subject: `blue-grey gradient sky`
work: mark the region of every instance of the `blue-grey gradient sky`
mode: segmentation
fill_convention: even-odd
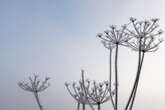
[[[1,73],[0,82],[0,110],[38,110],[37,105],[32,94],[21,90],[17,85],[18,81],[26,80],[28,76],[37,73],[42,77],[47,76],[51,76],[51,87],[44,92],[40,94],[42,103],[46,110],[76,110],[76,104],[72,97],[67,92],[64,86],[65,81],[71,82],[79,79],[80,75],[80,70],[84,68],[87,73],[85,75],[91,79],[94,79],[99,81],[108,80],[108,52],[101,44],[99,39],[95,37],[97,33],[102,32],[107,29],[110,24],[121,25],[128,22],[128,18],[132,16],[142,20],[156,17],[160,18],[160,25],[165,31],[165,16],[163,11],[165,10],[164,0],[0,0],[0,75]],[[164,42],[156,53],[151,53],[147,54],[142,72],[142,76],[140,81],[137,97],[134,108],[134,110],[165,110],[165,72],[164,68],[165,64],[164,60],[165,52],[165,45]],[[119,81],[120,97],[120,108],[124,106],[128,97],[129,91],[135,75],[137,61],[137,57],[136,53],[124,48],[120,48],[119,64],[120,72]],[[103,107],[103,110],[108,110],[112,107],[109,102]]]

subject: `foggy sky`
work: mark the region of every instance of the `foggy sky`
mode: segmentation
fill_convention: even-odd
[[[1,73],[0,82],[0,110],[38,110],[37,105],[32,94],[22,90],[17,86],[17,82],[20,81],[27,80],[29,75],[34,73],[38,74],[43,78],[47,76],[51,77],[51,86],[44,92],[40,94],[40,98],[43,105],[46,110],[76,110],[76,103],[72,97],[68,93],[64,86],[65,81],[66,82],[78,81],[80,77],[80,70],[85,69],[85,76],[92,80],[94,79],[100,81],[108,80],[108,51],[100,44],[100,39],[96,38],[96,34],[107,29],[110,24],[122,25],[128,22],[130,17],[135,17],[141,20],[155,18],[160,18],[160,27],[165,31],[165,17],[164,12],[165,8],[164,4],[165,4],[164,0],[0,0],[0,75]],[[165,79],[164,68],[165,44],[163,43],[158,51],[154,53],[148,53],[145,58],[138,90],[137,97],[134,106],[135,110],[164,110],[165,106],[165,85],[164,87]],[[119,50],[119,78],[120,108],[123,107],[127,100],[136,70],[137,58],[136,52],[132,52],[131,50],[120,47]],[[103,108],[103,110],[110,110],[111,106],[109,101]]]

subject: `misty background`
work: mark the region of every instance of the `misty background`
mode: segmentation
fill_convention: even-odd
[[[33,94],[24,91],[17,86],[17,82],[20,81],[28,80],[28,76],[32,75],[35,73],[40,75],[41,79],[47,76],[51,77],[51,86],[46,90],[40,94],[41,103],[46,110],[76,110],[76,101],[70,96],[63,83],[67,82],[78,81],[81,75],[80,73],[81,69],[85,69],[85,76],[92,80],[103,81],[108,79],[108,50],[104,48],[100,41],[96,36],[97,33],[102,32],[108,28],[110,24],[115,24],[119,26],[129,22],[129,17],[135,17],[141,20],[155,18],[160,18],[160,27],[165,31],[165,17],[164,13],[165,7],[165,0],[0,0],[0,110],[39,110]],[[164,68],[165,64],[164,60],[165,52],[165,43],[162,43],[158,51],[154,53],[148,53],[145,57],[137,95],[134,106],[135,110],[164,110],[165,106],[165,72]],[[123,47],[122,47],[119,50],[119,88],[120,98],[119,100],[120,108],[124,106],[128,98],[128,95],[132,86],[132,83],[135,77],[137,61],[137,53]],[[110,110],[111,106],[109,102],[103,105],[103,110]],[[162,37],[165,36],[163,33]]]

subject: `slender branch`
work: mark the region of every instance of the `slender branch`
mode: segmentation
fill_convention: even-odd
[[[77,106],[77,110],[80,110],[80,103],[78,101]]]
[[[118,44],[116,44],[116,48],[115,61],[115,110],[118,110]]]
[[[130,96],[126,105],[125,110],[127,110],[132,99],[132,97],[134,93],[134,91],[136,87],[136,82],[138,75],[141,62],[141,37],[139,42],[140,44],[139,45],[139,49],[138,62],[137,72],[136,76],[132,90]]]
[[[109,84],[110,82],[109,87],[110,99],[114,109],[115,109],[115,106],[114,101],[112,95],[112,49],[108,49],[110,50],[109,57]]]
[[[96,105],[98,106],[98,110],[101,110],[101,104],[99,103]]]
[[[82,104],[82,106],[83,110],[85,110],[85,104]]]
[[[141,63],[139,69],[138,77],[137,78],[135,90],[133,96],[132,101],[130,107],[130,109],[128,110],[132,110],[134,102],[136,95],[139,82],[140,75],[142,67],[142,66],[144,59],[144,55],[145,55],[143,51]]]
[[[38,94],[37,92],[34,92],[34,95],[37,102],[38,106],[40,110],[43,110],[43,108],[41,104],[39,99]]]

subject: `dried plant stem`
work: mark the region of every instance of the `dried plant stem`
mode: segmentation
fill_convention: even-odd
[[[130,109],[128,110],[132,110],[134,102],[136,95],[137,90],[139,82],[140,75],[142,67],[142,66],[144,59],[144,55],[145,55],[143,51],[142,56],[142,58],[141,63],[139,69],[139,71],[136,82],[136,86],[134,92],[132,100],[130,107]]]
[[[34,92],[34,95],[37,102],[38,106],[40,110],[43,110],[43,108],[41,104],[39,99],[38,94],[37,92]]]
[[[77,110],[80,110],[80,103],[78,101],[77,106]]]
[[[118,44],[116,44],[116,48],[115,59],[115,110],[118,110]]]
[[[83,110],[85,110],[85,104],[82,104],[82,106]]]
[[[127,110],[132,99],[132,97],[134,93],[134,91],[136,87],[136,80],[138,75],[139,69],[141,62],[141,46],[140,48],[141,44],[140,43],[139,48],[140,46],[139,50],[138,63],[137,72],[136,79],[135,79],[133,87],[128,101],[126,105],[125,110]]]
[[[109,58],[109,83],[110,83],[109,87],[110,99],[114,109],[115,109],[115,105],[114,102],[112,95],[112,49],[110,49]]]
[[[137,89],[137,87],[139,80],[142,66],[144,58],[144,51],[142,54],[141,47],[141,37],[139,42],[140,46],[139,44],[139,49],[138,62],[137,73],[134,83],[130,96],[125,108],[125,110],[127,110],[130,105],[130,109],[128,110],[132,110],[133,105],[136,93]]]
[[[136,78],[134,82],[134,83],[130,96],[126,105],[125,110],[127,110],[132,99],[132,97],[134,93],[134,91],[136,87],[136,81],[137,77],[136,75]],[[141,51],[139,51],[138,65],[137,71],[137,75],[138,75],[139,68],[140,66],[140,64],[141,60],[140,62],[141,58]]]
[[[99,103],[96,105],[98,106],[98,110],[101,110],[101,104]]]

